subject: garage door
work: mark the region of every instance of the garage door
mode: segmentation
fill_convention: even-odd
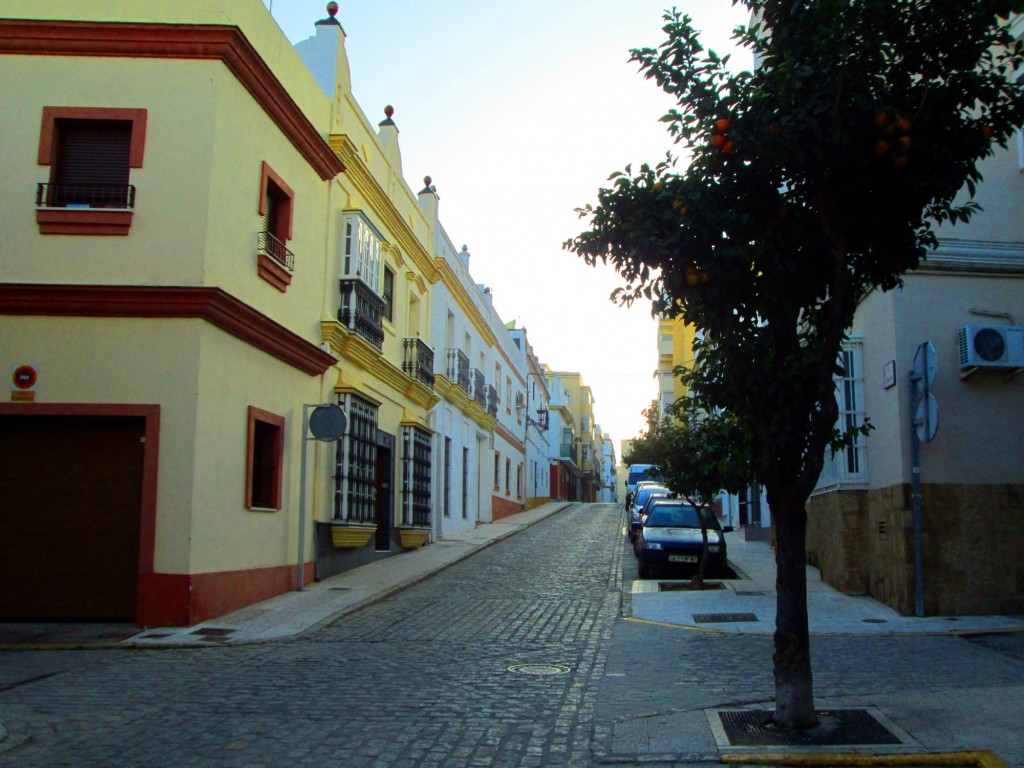
[[[30,621],[64,620],[131,621],[135,619],[145,419],[133,417],[0,416],[0,619]]]

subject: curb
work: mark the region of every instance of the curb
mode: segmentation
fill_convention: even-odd
[[[833,766],[837,768],[868,766],[892,767],[897,768],[904,766],[908,767],[991,768],[1010,768],[1007,764],[992,751],[972,751],[965,752],[881,755],[877,754],[822,753],[806,754],[778,754],[764,753],[720,756],[721,762],[728,765],[760,765],[791,766],[795,768],[824,768]]]

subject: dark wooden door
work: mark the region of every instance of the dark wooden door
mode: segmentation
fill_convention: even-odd
[[[375,546],[378,551],[390,550],[391,540],[393,497],[393,468],[392,451],[388,448],[378,445],[375,472],[376,481],[375,520],[377,526]]]
[[[131,621],[135,620],[142,486],[144,419],[131,417],[0,416],[0,619],[32,621],[55,620]]]

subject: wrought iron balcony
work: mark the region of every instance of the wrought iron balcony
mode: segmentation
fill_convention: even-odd
[[[405,338],[403,343],[404,349],[404,358],[402,368],[406,375],[419,381],[432,389],[436,378],[433,371],[434,361],[434,353],[427,344],[418,338]]]
[[[382,318],[386,302],[360,280],[352,279],[341,279],[340,284],[341,304],[338,314],[339,322],[347,328],[375,346],[378,350],[382,350],[384,335]]]
[[[36,206],[54,208],[133,208],[135,200],[135,187],[130,185],[91,184],[73,183],[38,183],[37,188]]]
[[[447,354],[446,377],[451,381],[462,387],[467,393],[470,392],[470,369],[468,356],[462,351],[458,349],[448,349]]]
[[[486,388],[487,395],[485,408],[486,412],[492,416],[497,417],[498,409],[497,391],[493,385],[487,385]]]
[[[279,240],[271,233],[267,231],[262,231],[258,233],[258,254],[270,257],[290,271],[294,271],[294,254]]]
[[[469,392],[471,399],[478,403],[482,407],[486,409],[487,397],[485,379],[483,373],[477,369],[472,369],[470,373],[470,388]]]

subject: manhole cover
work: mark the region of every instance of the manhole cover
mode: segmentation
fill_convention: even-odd
[[[519,664],[508,667],[508,671],[521,674],[534,675],[553,675],[564,674],[570,672],[570,668],[562,665],[526,664]]]
[[[772,720],[773,714],[770,710],[748,710],[744,711],[723,711],[717,712],[731,746],[845,746],[901,744],[901,740],[887,729],[866,710],[830,710],[817,712],[820,723],[816,728],[797,731],[789,731],[778,728]]]
[[[749,622],[758,622],[757,616],[752,613],[717,613],[715,614],[694,614],[693,618],[695,623],[726,623]]]

